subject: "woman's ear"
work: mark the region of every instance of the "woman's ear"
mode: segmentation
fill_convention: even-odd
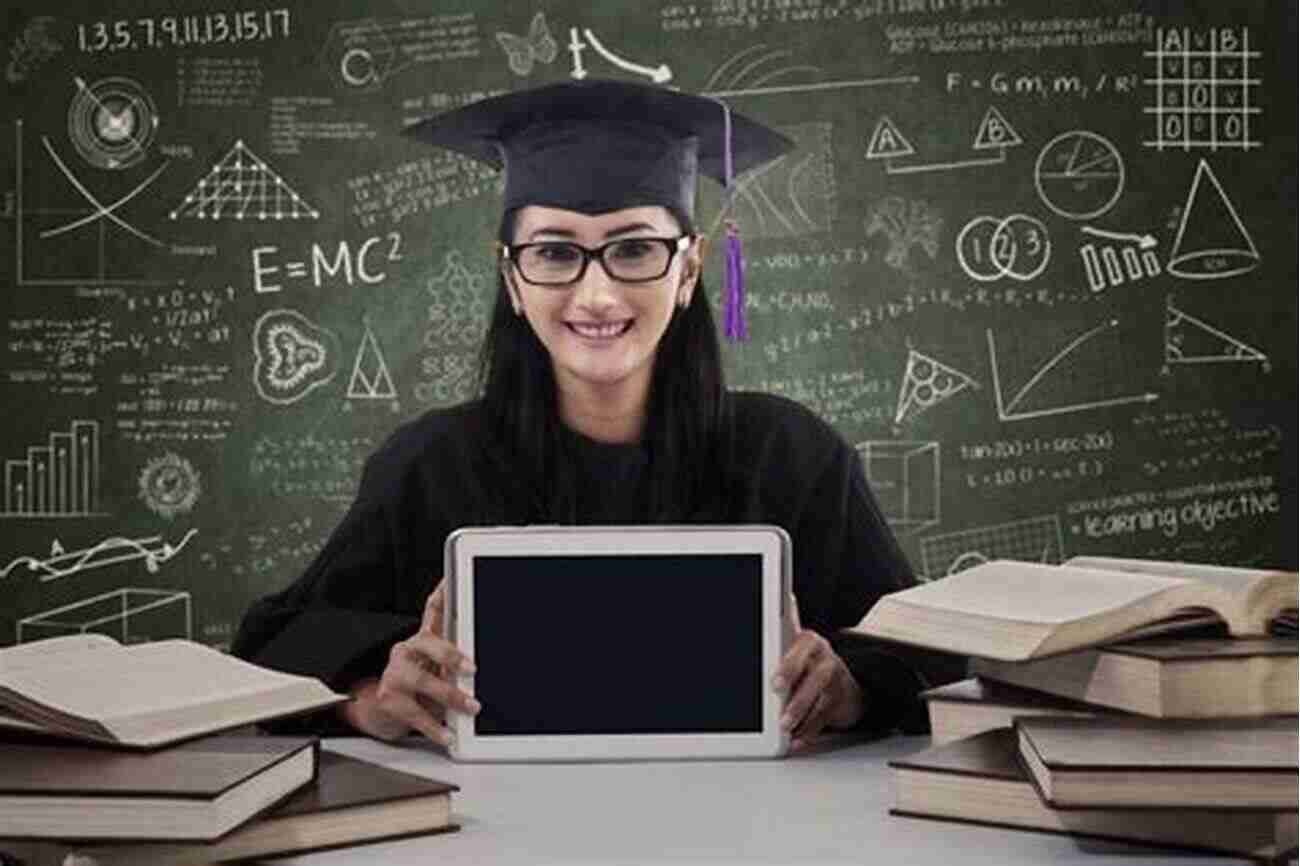
[[[702,235],[691,244],[685,254],[682,277],[678,287],[676,302],[679,307],[684,308],[690,304],[695,288],[699,281],[702,272],[706,239]]]
[[[523,315],[523,308],[522,299],[514,279],[514,274],[508,259],[502,258],[499,264],[500,270],[514,313],[518,316]]]

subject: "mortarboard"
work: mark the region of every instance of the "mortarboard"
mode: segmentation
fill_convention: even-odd
[[[697,178],[701,172],[725,186],[724,210],[730,208],[734,177],[777,158],[793,147],[791,139],[733,112],[720,100],[644,84],[603,80],[585,80],[548,85],[482,100],[408,126],[403,133],[423,142],[455,151],[505,171],[504,209],[510,210],[530,203],[593,214],[642,205],[672,206],[693,220]],[[732,221],[727,221],[725,330],[729,338],[744,338],[743,283],[739,244]]]

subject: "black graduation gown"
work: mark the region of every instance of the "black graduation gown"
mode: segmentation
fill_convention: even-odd
[[[341,692],[358,679],[381,673],[392,645],[416,631],[426,598],[441,577],[445,536],[463,526],[499,524],[494,507],[510,480],[488,469],[482,455],[482,416],[478,402],[429,412],[399,428],[367,462],[355,501],[317,558],[294,584],[251,605],[232,647],[234,654],[270,668],[314,676]],[[879,596],[914,584],[914,577],[868,486],[857,453],[834,429],[798,403],[769,394],[730,393],[736,463],[728,473],[726,502],[708,522],[779,524],[793,540],[793,583],[803,625],[827,637],[862,686],[868,701],[862,729],[926,730],[925,713],[916,693],[936,681],[960,676],[959,662],[837,632],[858,622]],[[577,524],[648,523],[639,492],[648,461],[641,446],[600,443],[569,431],[569,446],[578,462]],[[282,724],[285,729],[337,730],[327,715]]]

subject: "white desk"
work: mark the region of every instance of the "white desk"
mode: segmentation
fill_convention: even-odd
[[[884,866],[983,864],[990,866],[1054,863],[1106,866],[1223,866],[1243,861],[1028,832],[890,816],[892,773],[885,762],[925,747],[928,737],[895,737],[880,742],[842,744],[808,754],[770,761],[586,764],[454,764],[434,749],[416,744],[395,747],[364,739],[331,739],[325,745],[330,749],[460,785],[452,806],[461,831],[275,860],[276,866],[451,866],[455,864],[710,864],[878,864]]]

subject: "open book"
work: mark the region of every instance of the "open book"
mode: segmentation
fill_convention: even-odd
[[[95,742],[149,748],[260,721],[319,709],[347,700],[315,679],[268,670],[194,642],[178,639],[126,646],[103,634],[80,634],[51,638],[0,650],[0,727],[34,730]]]
[[[1007,560],[992,560],[945,578],[882,597],[855,628],[874,637],[940,649],[959,654],[1011,661],[1023,661],[1090,646],[1125,640],[1220,620],[1234,636],[1267,634],[1276,619],[1295,621],[1298,573],[1142,560],[1078,557],[1058,566]]]

